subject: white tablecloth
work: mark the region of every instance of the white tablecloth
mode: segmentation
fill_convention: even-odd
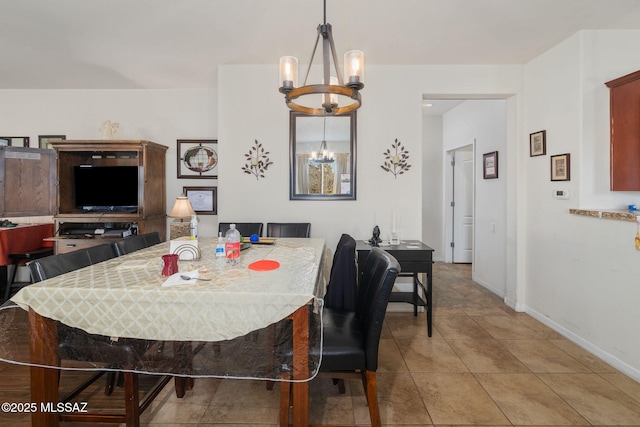
[[[215,239],[201,238],[198,243],[203,257],[198,261],[179,261],[180,271],[203,267],[207,270],[199,275],[212,281],[195,281],[191,284],[167,287],[161,285],[167,279],[161,275],[161,256],[169,251],[168,242],[34,284],[23,289],[11,299],[24,309],[31,308],[41,315],[89,332],[110,337],[129,337],[173,341],[221,341],[241,336],[285,318],[300,307],[323,296],[326,283],[324,272],[327,256],[324,239],[278,239],[274,245],[255,245],[242,251],[239,265],[231,267],[226,262],[215,258]],[[262,258],[280,262],[280,267],[272,271],[253,271],[246,266]]]

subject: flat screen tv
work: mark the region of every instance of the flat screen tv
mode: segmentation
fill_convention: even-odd
[[[81,165],[74,167],[74,189],[75,207],[85,212],[137,212],[138,202],[138,166],[99,166]]]

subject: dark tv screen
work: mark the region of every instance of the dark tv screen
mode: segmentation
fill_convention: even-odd
[[[74,166],[74,175],[75,207],[87,211],[130,211],[137,210],[138,202],[138,166]]]

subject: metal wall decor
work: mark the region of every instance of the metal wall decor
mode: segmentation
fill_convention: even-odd
[[[269,159],[269,152],[264,150],[263,144],[258,142],[256,138],[255,145],[250,148],[249,152],[244,155],[247,162],[241,169],[246,174],[251,174],[255,176],[257,180],[265,177],[264,173],[266,172],[269,166],[274,163]]]
[[[388,149],[383,153],[384,157],[384,163],[380,166],[384,171],[392,173],[395,179],[400,175],[408,171],[412,166],[408,163],[409,157],[409,151],[405,149],[405,146],[396,138],[392,144],[390,149]]]
[[[205,178],[216,179],[218,174],[218,140],[177,140],[177,178]]]

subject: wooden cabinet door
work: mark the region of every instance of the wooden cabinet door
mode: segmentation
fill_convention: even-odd
[[[640,71],[639,71],[605,83],[610,89],[610,129],[611,133],[610,146],[610,191],[640,191]]]

